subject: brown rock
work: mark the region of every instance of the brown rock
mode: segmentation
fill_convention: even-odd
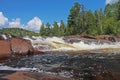
[[[10,42],[5,40],[0,40],[0,59],[3,59],[9,57],[11,53]]]
[[[119,71],[117,74],[116,70],[114,73],[114,71],[112,72],[108,72],[98,73],[100,74],[96,73],[96,80],[120,80],[120,76],[119,78],[120,74]]]
[[[10,42],[11,40],[11,49],[13,53],[13,54],[18,55],[22,55],[33,54],[34,51],[32,46],[29,40],[27,40],[20,38],[11,38]]]
[[[35,55],[40,54],[44,54],[44,52],[40,51],[39,50],[36,46],[34,49],[34,53]]]
[[[2,77],[1,79],[5,80],[3,79],[12,80],[72,80],[67,78],[54,75],[47,74],[32,72],[19,71],[14,73],[13,73]]]

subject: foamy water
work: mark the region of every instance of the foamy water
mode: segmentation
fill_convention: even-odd
[[[99,43],[91,42],[88,44],[81,40],[78,42],[69,43],[64,40],[63,38],[53,37],[45,37],[47,38],[39,37],[34,37],[28,38],[30,37],[25,37],[23,38],[27,39],[31,41],[33,46],[36,47],[43,47],[43,49],[41,50],[46,51],[62,51],[75,50],[73,51],[82,50],[88,50],[103,49],[107,49],[105,48],[112,49],[116,49],[114,48],[120,49],[120,42],[115,42],[110,44],[106,43],[101,44]]]
[[[36,71],[38,69],[36,68],[29,68],[23,67],[19,68],[15,68],[8,66],[4,65],[6,66],[0,65],[0,70],[7,70],[20,71]]]

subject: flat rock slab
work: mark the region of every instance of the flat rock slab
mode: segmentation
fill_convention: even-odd
[[[47,74],[34,72],[20,71],[6,71],[2,70],[4,71],[0,71],[0,80],[73,80],[68,78],[67,78],[55,75]]]

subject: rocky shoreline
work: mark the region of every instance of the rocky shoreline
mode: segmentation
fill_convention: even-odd
[[[43,50],[41,49],[45,47],[43,46],[33,47],[33,46],[30,40],[24,39],[23,38],[10,35],[6,34],[0,34],[0,50],[1,48],[0,53],[0,60],[3,59],[9,58],[10,56],[14,56],[27,55],[42,54],[44,54],[44,52],[43,52],[39,50]],[[95,36],[97,37],[92,36],[88,36],[74,35],[70,35],[72,36],[67,36],[63,37],[64,41],[66,41],[68,43],[78,42],[82,40],[86,43],[88,43],[88,44],[92,42],[101,43],[101,44],[105,43],[109,43],[107,44],[114,42],[120,42],[120,36],[115,36],[105,35]],[[51,52],[46,52],[46,53],[50,53]],[[83,52],[85,51],[80,51]]]

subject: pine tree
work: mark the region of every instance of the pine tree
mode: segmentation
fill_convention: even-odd
[[[65,36],[66,34],[66,26],[63,21],[62,19],[60,22],[60,36]]]
[[[45,35],[45,27],[43,23],[40,29],[40,35],[43,36]]]
[[[79,22],[79,18],[80,14],[78,13],[80,13],[80,9],[81,5],[77,2],[73,4],[75,5],[70,9],[70,13],[68,17],[68,26],[69,34],[77,34],[79,31],[79,25],[80,27]]]
[[[53,23],[53,27],[52,31],[54,36],[59,36],[59,34],[60,32],[58,23],[56,21]]]
[[[45,33],[46,36],[52,36],[51,27],[50,23],[47,22],[46,24]]]
[[[91,10],[90,10],[86,12],[86,27],[87,25],[86,31],[88,35],[91,34],[89,35],[93,35],[97,33],[96,31],[95,22],[95,18]]]
[[[118,10],[117,8],[118,12],[117,10],[118,14],[117,19],[120,20],[120,0],[118,2]]]

